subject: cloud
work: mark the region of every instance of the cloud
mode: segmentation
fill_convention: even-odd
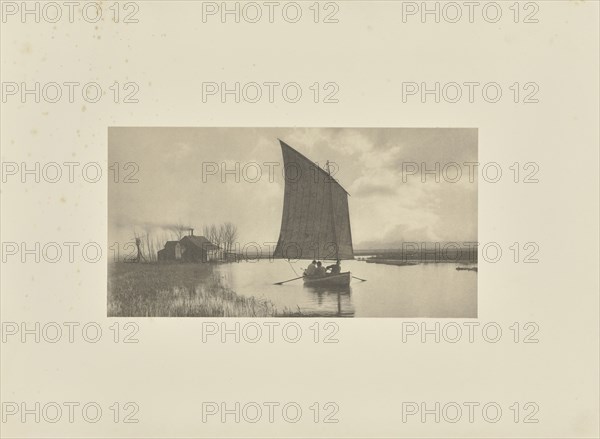
[[[438,237],[434,232],[431,225],[419,226],[413,226],[405,224],[397,224],[393,226],[378,239],[358,243],[357,248],[370,249],[400,248],[404,242],[430,242],[439,241]]]
[[[394,195],[398,192],[395,187],[387,185],[370,182],[363,179],[359,179],[356,184],[353,184],[352,194],[353,196],[362,197],[379,196]]]
[[[284,185],[281,152],[277,138],[281,138],[312,160],[322,165],[328,160],[335,162],[338,168],[335,177],[351,195],[349,201],[354,243],[369,242],[384,244],[401,239],[477,240],[477,184],[421,183],[418,175],[403,184],[401,172],[403,161],[434,163],[443,160],[461,162],[477,160],[477,131],[457,129],[333,128],[110,128],[109,133],[109,161],[123,163],[133,161],[139,164],[138,184],[109,184],[109,234],[115,241],[132,236],[132,226],[165,229],[181,221],[198,229],[207,224],[231,221],[237,225],[242,241],[270,242],[278,238],[283,202]],[[224,183],[221,174],[202,179],[202,166],[203,162],[226,163],[228,169],[235,169],[235,164],[277,162],[273,181],[269,181],[267,168],[263,167],[263,177],[255,184],[229,175]]]

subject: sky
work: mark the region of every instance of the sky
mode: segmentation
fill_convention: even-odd
[[[460,242],[477,240],[477,172],[473,182],[469,181],[468,168],[464,162],[477,162],[477,129],[466,128],[148,128],[111,127],[108,138],[108,160],[120,164],[119,183],[109,178],[108,197],[108,222],[109,242],[129,242],[134,233],[149,233],[153,236],[167,236],[172,225],[181,224],[193,227],[199,235],[204,225],[228,221],[237,225],[241,246],[249,242],[272,243],[277,241],[281,222],[284,188],[282,157],[279,138],[321,166],[328,160],[334,163],[335,178],[349,193],[350,220],[355,250],[397,248],[404,242]],[[441,168],[454,161],[461,165],[462,177],[455,183],[456,167],[447,167],[446,180],[442,174],[438,183],[431,174],[422,182],[420,169],[434,169],[437,161]],[[138,168],[132,177],[137,183],[122,182],[135,168],[123,168],[127,162],[135,162]],[[403,165],[417,163],[416,174],[403,176]]]

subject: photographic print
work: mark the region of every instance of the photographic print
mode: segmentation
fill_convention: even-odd
[[[200,317],[477,317],[477,128],[213,128],[109,127],[108,150],[111,173],[108,191],[108,242],[112,251],[108,269],[108,316]]]
[[[78,1],[4,0],[0,2],[0,224],[2,255],[0,282],[0,438],[600,438],[599,287],[600,1],[569,0],[453,1]]]

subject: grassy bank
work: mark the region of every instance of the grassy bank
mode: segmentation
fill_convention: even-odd
[[[211,264],[193,264],[177,263],[169,264],[147,263],[115,263],[108,266],[108,317],[187,317],[257,317],[286,316],[294,314],[285,309],[278,311],[270,301],[240,296],[225,285]]]

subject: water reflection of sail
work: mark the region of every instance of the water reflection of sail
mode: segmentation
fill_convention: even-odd
[[[313,259],[330,260],[354,259],[348,205],[348,194],[342,186],[324,170],[284,142],[280,141],[283,155],[285,176],[285,186],[282,221],[279,239],[273,257],[289,259]],[[338,275],[344,277],[337,280],[342,284],[350,280],[350,272]],[[336,281],[332,277],[329,281]]]

